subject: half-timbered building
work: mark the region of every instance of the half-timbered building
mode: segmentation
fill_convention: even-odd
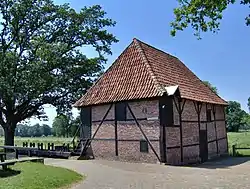
[[[145,162],[159,162],[176,165],[189,163],[204,162],[211,158],[227,154],[228,150],[224,108],[228,104],[208,87],[191,71],[177,58],[138,40],[134,39],[131,43],[107,70],[86,93],[73,105],[81,109],[82,131],[82,139],[88,139],[89,144],[85,150],[96,158],[115,160]]]

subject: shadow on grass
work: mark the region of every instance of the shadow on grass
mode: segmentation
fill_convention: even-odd
[[[209,169],[226,168],[230,168],[228,167],[239,165],[244,163],[250,161],[250,156],[238,157],[233,157],[229,156],[227,157],[223,157],[216,159],[207,161],[207,162],[198,165],[194,165],[190,167],[205,168]]]
[[[6,170],[0,170],[0,178],[11,177],[11,176],[15,176],[21,173],[21,171],[17,170],[8,169]]]

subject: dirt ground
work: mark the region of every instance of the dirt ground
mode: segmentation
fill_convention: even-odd
[[[69,168],[87,176],[86,180],[73,187],[72,189],[234,189],[239,188],[241,189],[250,188],[250,158],[241,158],[226,158],[214,161],[208,162],[198,166],[185,167],[177,166],[170,166],[155,164],[151,164],[131,163],[115,161],[95,160],[84,161],[70,160],[46,159],[45,162],[47,164]]]

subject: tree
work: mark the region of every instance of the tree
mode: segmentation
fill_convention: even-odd
[[[215,94],[218,94],[218,90],[217,87],[213,86],[209,81],[203,81],[203,83],[209,87]]]
[[[47,136],[48,136],[52,134],[51,129],[52,131],[51,127],[45,124],[44,123],[41,127],[41,131],[42,135]]]
[[[80,116],[78,116],[74,119],[71,119],[69,129],[70,136],[72,137],[76,134],[76,136],[80,136],[80,133],[79,130],[77,134],[76,131],[77,133],[78,127],[79,127],[81,123]]]
[[[245,130],[250,130],[250,115],[244,111],[245,113],[244,118],[243,116],[243,121],[244,125],[243,125],[239,128]]]
[[[31,134],[30,129],[31,127],[25,124],[18,124],[15,130],[15,136],[27,137],[30,136],[30,132]]]
[[[247,107],[248,105],[249,112],[250,110],[250,96],[248,99]]]
[[[61,5],[55,5],[52,0],[6,0],[1,2],[0,7],[0,16],[1,20],[0,25],[0,125],[4,128],[5,136],[5,145],[14,145],[14,133],[17,123],[33,116],[36,116],[41,119],[45,117],[43,109],[43,104],[50,104],[56,107],[59,113],[70,110],[73,102],[86,92],[96,75],[103,70],[103,63],[105,63],[104,54],[111,54],[110,46],[113,42],[117,42],[116,38],[105,29],[115,25],[115,22],[105,17],[105,13],[99,5],[83,8],[78,13],[67,4]],[[98,57],[94,58],[87,58],[79,48],[83,46],[93,47],[98,53]]]
[[[228,105],[226,108],[226,120],[228,131],[234,132],[238,132],[240,127],[245,125],[246,124],[245,119],[244,119],[247,114],[244,110],[241,109],[241,104],[235,101],[230,101],[229,100]]]
[[[214,33],[219,31],[220,23],[223,16],[223,12],[227,9],[230,4],[234,4],[238,2],[243,5],[250,5],[250,0],[238,0],[240,1],[232,0],[178,0],[179,5],[180,6],[174,9],[175,19],[171,24],[172,30],[170,35],[175,36],[177,31],[181,31],[190,26],[194,29],[195,33],[194,33],[200,40],[200,33],[210,31]],[[250,25],[250,13],[245,19],[246,25]]]
[[[70,126],[69,122],[70,120],[69,116],[68,116],[61,114],[57,116],[56,116],[54,120],[53,119],[53,123],[52,125],[53,131],[55,136],[59,137],[63,136],[66,137],[69,131],[69,126]]]
[[[4,131],[2,127],[0,125],[0,136],[4,136]]]

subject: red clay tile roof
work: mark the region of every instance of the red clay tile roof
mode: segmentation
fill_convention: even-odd
[[[213,92],[191,71],[177,58],[166,53],[140,41],[135,38],[133,41],[124,51],[111,66],[97,81],[74,105],[76,107],[86,106],[119,101],[127,100],[148,98],[160,96],[165,92],[164,87],[178,85],[180,92],[182,98],[216,104],[226,105],[228,103]]]

